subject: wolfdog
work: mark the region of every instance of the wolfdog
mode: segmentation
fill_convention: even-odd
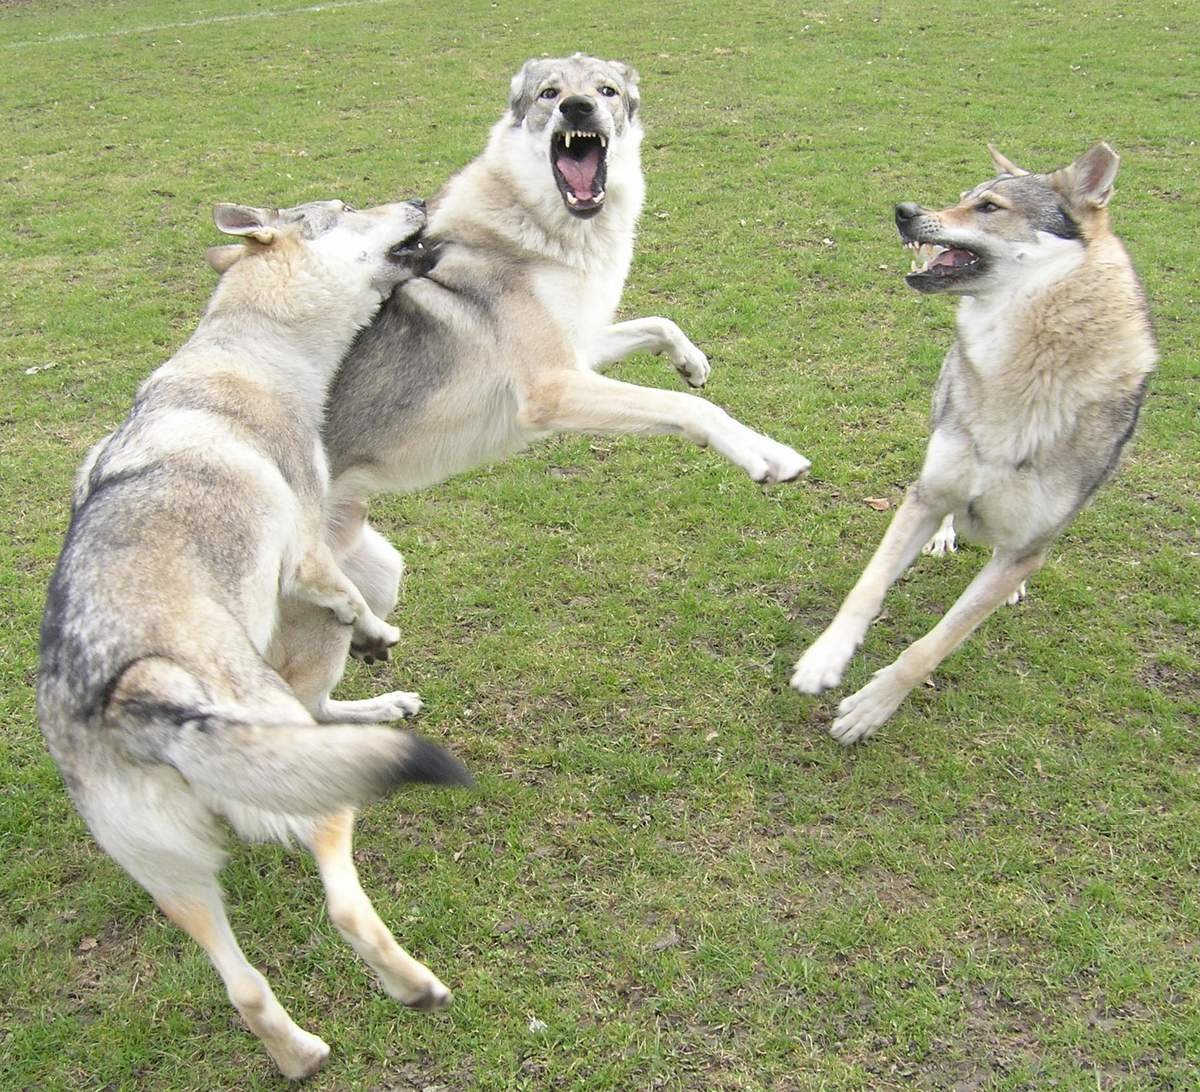
[[[936,530],[925,551],[940,554],[954,544],[954,527],[993,548],[993,556],[939,623],[856,693],[842,701],[830,733],[845,745],[867,737],[889,718],[901,701],[1001,603],[1021,597],[1026,579],[1042,566],[1049,548],[1111,472],[1133,430],[1157,352],[1142,288],[1124,247],[1109,227],[1108,205],[1120,159],[1102,142],[1063,169],[1038,175],[1014,165],[989,144],[999,175],[965,193],[956,206],[935,212],[907,202],[896,206],[895,219],[903,242],[926,259],[905,278],[917,291],[958,295],[957,337],[944,361],[933,402],[933,430],[919,478],[908,492],[872,560],[831,623],[799,660],[790,685],[811,695],[836,685],[880,608],[886,591]]]
[[[395,640],[336,566],[321,536],[327,473],[319,432],[327,386],[345,349],[393,286],[429,270],[432,260],[418,237],[426,216],[410,203],[357,212],[334,200],[275,211],[232,205],[216,206],[217,227],[246,241],[209,255],[224,273],[191,340],[142,385],[127,421],[93,448],[77,478],[70,529],[50,587],[42,628],[38,704],[41,726],[70,794],[98,841],[206,951],[235,1005],[286,1076],[299,1079],[317,1070],[329,1053],[324,1041],[296,1026],[236,943],[226,917],[216,877],[224,858],[219,818],[249,839],[298,839],[314,852],[328,894],[330,918],[399,1000],[427,1008],[447,1004],[449,991],[398,948],[360,888],[348,847],[352,808],[408,781],[467,784],[466,770],[446,752],[412,734],[381,727],[319,726],[262,657],[276,624],[281,591],[332,612],[374,652]],[[377,709],[394,717],[409,711],[409,695],[376,700]]]
[[[632,257],[635,228],[645,193],[639,153],[643,134],[637,73],[627,64],[576,54],[568,58],[528,61],[511,81],[508,109],[493,129],[484,153],[451,179],[431,205],[428,236],[440,249],[436,271],[397,290],[353,347],[331,389],[325,437],[331,465],[335,554],[376,612],[385,617],[395,604],[403,560],[366,522],[367,498],[375,491],[414,491],[485,462],[507,456],[556,431],[592,433],[673,433],[714,448],[760,482],[791,480],[809,468],[807,458],[741,424],[715,405],[692,395],[623,383],[596,373],[636,351],[664,353],[691,387],[702,387],[711,372],[706,357],[673,322],[656,316],[612,323]],[[272,659],[314,713],[343,717],[345,704],[328,700],[345,664],[346,641],[319,613],[292,603]]]

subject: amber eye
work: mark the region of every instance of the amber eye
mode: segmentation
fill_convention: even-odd
[[[612,97],[616,96],[618,92],[615,88],[606,85],[599,89],[600,93],[606,97]]]
[[[549,100],[556,98],[559,93],[558,89],[550,87],[547,87],[541,91],[539,98]]]
[[[976,206],[976,211],[984,213],[992,213],[1001,210],[1002,207],[991,201],[986,201]]]

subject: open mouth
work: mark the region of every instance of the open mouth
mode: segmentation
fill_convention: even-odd
[[[593,131],[565,130],[555,133],[551,139],[550,156],[553,174],[568,211],[577,216],[585,218],[597,214],[605,199],[607,138]]]
[[[427,243],[423,236],[423,232],[419,230],[410,236],[390,247],[386,253],[389,260],[393,263],[407,268],[413,276],[421,276],[431,271],[439,258],[439,248],[436,243]]]
[[[948,286],[956,280],[982,272],[985,264],[981,256],[967,249],[928,242],[905,241],[905,247],[915,252],[910,272],[906,277],[907,283],[923,291],[929,291]]]

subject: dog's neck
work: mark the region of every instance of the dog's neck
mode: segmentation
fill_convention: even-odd
[[[205,368],[212,368],[214,359],[225,362],[227,368],[270,388],[274,394],[298,406],[306,419],[318,425],[322,418],[327,392],[339,365],[360,328],[369,321],[374,309],[351,314],[349,307],[328,307],[316,312],[289,308],[285,300],[267,299],[265,306],[246,303],[246,294],[222,293],[220,285],[196,330],[177,356],[182,367],[194,355],[203,359]]]
[[[1103,374],[1110,383],[1119,375],[1134,383],[1150,369],[1156,356],[1141,287],[1120,241],[1110,234],[1090,242],[1086,248],[1064,248],[1044,257],[1038,266],[1009,287],[961,300],[956,317],[958,344],[972,371],[993,385],[996,395],[1017,411],[1025,402],[1067,405],[1073,397],[1070,393],[1084,376]]]
[[[1032,309],[1044,310],[1047,299],[1069,289],[1090,260],[1089,250],[1075,241],[1060,240],[1044,235],[1037,245],[1023,251],[1019,249],[1005,259],[1008,272],[993,274],[994,281],[986,291],[963,297],[957,309],[956,324],[959,341],[966,348],[969,359],[982,371],[991,372],[1003,368],[1010,355],[1014,337],[1023,342],[1019,335],[1029,323]]]

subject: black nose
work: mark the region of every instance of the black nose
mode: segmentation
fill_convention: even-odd
[[[419,210],[424,210],[426,207],[426,202],[423,198],[418,197],[409,199],[407,203]]]
[[[577,95],[567,97],[561,101],[559,109],[569,120],[577,124],[589,119],[595,110],[595,102],[589,97]]]
[[[913,202],[903,202],[895,206],[895,218],[897,225],[901,225],[906,222],[914,219],[920,215],[922,210],[920,206]]]

